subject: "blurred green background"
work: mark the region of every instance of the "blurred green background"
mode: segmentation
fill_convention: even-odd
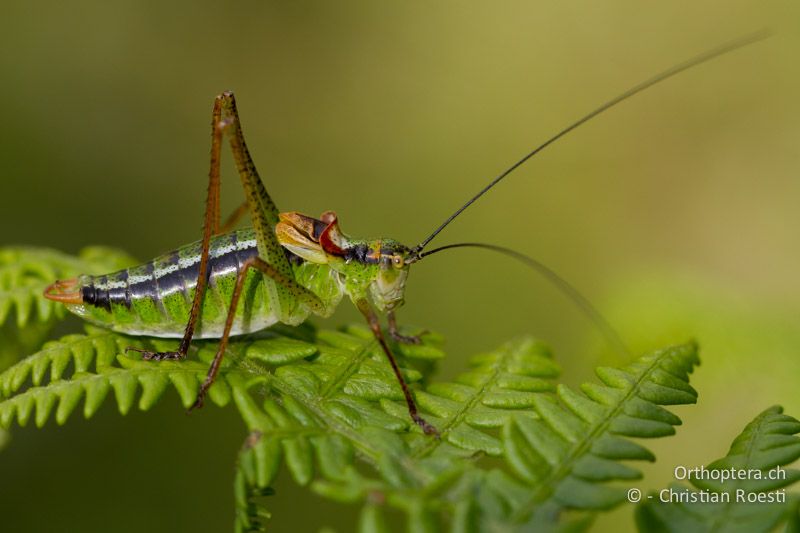
[[[652,444],[661,461],[647,467],[642,489],[664,486],[676,465],[694,466],[724,455],[731,440],[754,415],[775,402],[800,416],[800,280],[800,149],[800,5],[788,2],[414,2],[30,2],[3,4],[0,63],[4,126],[0,131],[0,243],[50,246],[73,252],[90,243],[118,246],[143,259],[199,238],[208,163],[210,108],[215,94],[235,89],[250,149],[271,194],[282,209],[310,213],[336,209],[344,230],[356,236],[389,236],[414,245],[490,178],[538,143],[606,99],[670,65],[737,36],[768,25],[776,36],[679,76],[595,120],[537,157],[453,224],[435,243],[477,240],[512,246],[541,260],[580,288],[608,317],[637,352],[696,337],[701,342],[703,363],[692,384],[700,391],[699,405],[677,410],[686,424],[675,437]],[[235,412],[211,408],[187,418],[176,401],[165,401],[153,412],[119,417],[111,403],[90,423],[75,415],[65,427],[14,429],[9,447],[0,454],[0,515],[6,531],[223,531],[231,528],[233,461],[245,431]],[[589,379],[593,366],[625,362],[608,349],[589,322],[557,291],[515,263],[478,251],[463,250],[432,257],[412,269],[402,320],[444,333],[449,355],[440,369],[446,377],[464,368],[466,357],[519,334],[532,334],[552,344],[569,384]],[[284,475],[271,502],[274,531],[313,531],[328,523],[348,532],[353,516],[303,492]],[[223,207],[233,209],[243,198],[228,157],[223,182]],[[629,506],[599,520],[599,530],[632,527]],[[332,328],[359,318],[345,301],[339,313],[321,324]]]

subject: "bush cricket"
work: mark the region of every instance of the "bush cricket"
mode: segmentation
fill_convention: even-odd
[[[536,260],[504,247],[481,243],[456,243],[425,251],[429,243],[454,219],[497,184],[539,152],[598,115],[633,96],[681,72],[766,37],[766,32],[759,32],[722,45],[676,65],[631,88],[578,119],[518,160],[462,205],[416,246],[409,247],[389,238],[353,239],[341,230],[337,215],[330,210],[315,218],[296,212],[280,212],[265,188],[247,149],[233,93],[225,92],[216,97],[213,108],[210,168],[202,240],[165,254],[142,265],[101,276],[83,276],[54,282],[43,294],[49,299],[64,303],[70,311],[90,322],[125,334],[181,338],[178,350],[169,352],[142,351],[144,360],[184,359],[193,338],[219,338],[218,349],[192,408],[200,407],[219,370],[230,336],[255,332],[277,322],[296,326],[312,314],[327,318],[346,294],[360,311],[390,363],[405,398],[410,418],[427,434],[437,434],[437,430],[420,415],[382,329],[378,312],[386,316],[388,334],[395,342],[418,343],[420,338],[400,334],[394,311],[404,303],[404,290],[411,265],[436,252],[459,247],[476,247],[498,252],[519,260],[548,277],[589,315],[616,348],[625,349],[618,336],[593,306],[570,285]],[[223,224],[220,216],[220,162],[223,139],[227,137],[246,197],[245,203]],[[232,231],[238,220],[249,213],[252,227]]]

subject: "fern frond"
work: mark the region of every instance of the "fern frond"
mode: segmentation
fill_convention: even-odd
[[[581,394],[563,385],[558,386],[556,397],[537,396],[533,405],[539,419],[516,416],[504,428],[503,439],[507,457],[512,470],[533,489],[514,514],[516,520],[530,519],[539,525],[555,512],[564,509],[600,510],[610,508],[626,500],[625,488],[607,484],[615,480],[628,481],[641,478],[638,470],[619,461],[625,460],[655,460],[651,451],[627,438],[655,438],[674,434],[674,426],[681,423],[680,419],[662,406],[695,403],[697,394],[689,384],[689,375],[699,362],[695,343],[670,348],[642,357],[630,365],[619,369],[602,367],[595,372],[603,384],[584,383]]]
[[[83,249],[77,257],[68,255],[51,249],[28,247],[6,247],[0,249],[0,325],[4,324],[11,313],[15,313],[17,327],[23,328],[31,321],[46,322],[52,319],[62,318],[66,315],[64,306],[45,299],[42,294],[45,288],[57,279],[69,278],[82,274],[96,274],[114,271],[129,266],[135,262],[131,257],[121,251],[102,247],[94,247]]]
[[[154,348],[152,343],[88,326],[86,334],[69,335],[47,344],[40,350],[0,374],[0,426],[8,428],[15,419],[23,427],[32,416],[38,428],[43,426],[54,410],[57,424],[64,424],[83,398],[84,402],[83,415],[89,419],[99,408],[112,390],[120,413],[127,414],[141,389],[138,406],[142,410],[147,410],[155,404],[170,384],[176,389],[185,408],[190,406],[195,399],[199,386],[207,371],[207,365],[198,361],[166,362],[156,365],[125,355],[125,347]],[[227,383],[221,382],[209,391],[209,397],[215,404],[224,405],[229,401],[230,393]]]
[[[783,413],[781,406],[773,406],[757,416],[733,442],[727,456],[711,463],[690,480],[696,491],[679,483],[652,495],[637,507],[636,520],[640,531],[710,532],[715,531],[768,532],[788,521],[797,525],[797,510],[800,496],[787,494],[785,488],[800,480],[800,470],[782,468],[800,458],[800,421]],[[722,476],[725,471],[730,475],[723,480]],[[672,497],[685,500],[671,502]]]
[[[271,488],[258,483],[256,468],[256,458],[252,447],[260,440],[261,434],[253,433],[246,440],[239,453],[234,483],[234,493],[236,510],[235,521],[235,533],[246,533],[266,531],[266,522],[271,518],[271,514],[257,499],[274,494]]]
[[[270,486],[282,462],[297,482],[324,496],[338,501],[364,504],[359,522],[367,531],[380,526],[389,507],[405,512],[410,530],[438,530],[441,523],[461,524],[465,530],[546,528],[569,510],[608,508],[620,502],[625,490],[608,487],[606,481],[638,479],[639,472],[618,462],[627,459],[654,459],[650,451],[622,437],[656,437],[673,433],[679,419],[658,405],[694,402],[696,395],[688,384],[688,374],[697,362],[696,346],[692,344],[658,352],[620,370],[598,369],[604,385],[585,386],[590,396],[580,395],[550,382],[559,372],[543,345],[524,338],[471,360],[472,369],[451,383],[435,383],[416,393],[419,406],[442,433],[440,441],[422,436],[414,426],[408,434],[407,413],[399,399],[378,400],[389,420],[377,412],[370,387],[350,387],[349,382],[363,383],[363,374],[349,360],[339,360],[323,345],[317,358],[298,366],[290,365],[246,382],[232,383],[235,402],[253,434],[250,488]],[[589,513],[568,516],[575,531],[586,527],[593,518]],[[499,455],[507,462],[508,468],[487,468],[481,456]],[[373,467],[371,477],[352,467],[353,457],[360,457]],[[355,355],[361,366],[379,361],[363,357],[372,344],[368,342]],[[343,345],[354,340],[343,333],[320,332]],[[254,399],[253,392],[266,393],[263,405]],[[339,393],[323,383],[342,383]],[[247,531],[247,524],[238,522],[239,529]],[[386,382],[380,389],[395,387]],[[541,457],[540,465],[530,462]],[[311,376],[324,376],[319,382]]]
[[[397,347],[402,371],[414,390],[420,409],[441,432],[440,440],[426,436],[409,420],[400,388],[382,352],[366,329],[357,326],[340,332],[282,327],[255,336],[234,339],[209,398],[217,404],[233,403],[251,433],[240,455],[236,478],[237,531],[258,531],[269,515],[258,500],[269,491],[282,464],[297,483],[327,498],[362,506],[359,524],[363,531],[379,531],[391,513],[402,512],[411,531],[435,531],[450,523],[457,530],[527,530],[533,524],[545,528],[568,524],[574,531],[587,527],[595,510],[618,504],[620,489],[608,485],[608,481],[635,479],[639,472],[619,462],[628,459],[653,459],[651,452],[626,438],[670,435],[680,421],[660,405],[694,402],[696,395],[687,378],[697,360],[694,344],[673,348],[642,358],[624,369],[598,369],[603,385],[585,385],[583,395],[553,382],[560,372],[545,345],[525,337],[473,358],[467,371],[451,382],[424,383],[423,373],[408,365],[429,369],[442,354],[433,335],[421,346]],[[162,350],[174,348],[175,341],[134,338],[90,327],[84,335],[69,335],[49,344],[0,374],[0,425],[24,424],[32,418],[42,426],[54,411],[56,422],[62,424],[83,400],[84,416],[92,416],[112,392],[123,415],[135,404],[148,410],[171,385],[185,406],[191,405],[217,347],[216,342],[198,341],[188,361],[150,363],[123,354],[127,345]]]
[[[489,431],[500,428],[515,416],[529,417],[534,416],[530,409],[534,405],[538,393],[555,391],[555,384],[551,381],[561,373],[546,346],[529,338],[524,338],[504,345],[498,350],[471,358],[469,371],[459,376],[455,383],[435,383],[416,395],[418,404],[430,421],[440,429],[441,439],[420,439],[413,445],[412,456],[419,459],[432,455],[445,443],[469,452],[483,452],[497,457],[503,453],[503,443]],[[384,400],[382,404],[385,410],[400,418],[406,417],[405,408],[401,403]]]

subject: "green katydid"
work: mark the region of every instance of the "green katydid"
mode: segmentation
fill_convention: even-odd
[[[534,155],[595,116],[640,92],[683,71],[765,37],[762,31],[706,52],[662,72],[610,100],[547,140],[499,175],[452,214],[419,244],[411,248],[391,239],[354,240],[341,231],[336,214],[328,211],[318,219],[295,212],[280,212],[265,189],[246,146],[233,94],[227,91],[216,98],[213,109],[211,159],[203,236],[202,240],[170,252],[140,266],[101,276],[85,276],[53,283],[44,293],[47,298],[64,303],[70,311],[93,323],[127,334],[182,338],[176,352],[143,352],[144,360],[184,359],[193,338],[219,338],[219,347],[192,408],[202,406],[204,397],[216,378],[230,336],[254,332],[279,322],[296,326],[312,314],[329,317],[345,293],[365,317],[375,337],[389,361],[405,396],[410,417],[427,435],[437,432],[418,412],[414,398],[401,373],[382,330],[377,311],[386,314],[389,334],[397,342],[416,343],[420,338],[400,335],[394,312],[404,302],[404,290],[410,266],[425,257],[442,250],[457,247],[479,247],[503,253],[526,263],[552,280],[585,310],[617,347],[624,346],[605,320],[575,289],[537,261],[506,248],[478,243],[459,243],[424,252],[425,247],[459,214]],[[220,221],[220,160],[223,136],[227,135],[247,200],[223,226]],[[249,212],[253,228],[230,231],[238,218]]]

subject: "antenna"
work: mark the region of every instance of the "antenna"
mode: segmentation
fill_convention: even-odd
[[[517,260],[541,274],[574,303],[579,307],[584,314],[592,321],[612,348],[626,355],[631,355],[630,351],[617,332],[595,306],[572,285],[538,260],[509,248],[497,245],[484,243],[456,243],[442,246],[418,255],[420,259],[438,252],[449,249],[470,247],[484,249],[502,254]]]
[[[450,223],[471,205],[506,177],[538,153],[561,138],[585,123],[607,110],[643,91],[682,72],[730,52],[765,39],[772,34],[770,30],[762,29],[711,49],[685,61],[677,64],[634,86],[603,104],[565,128],[531,151],[500,174],[452,214],[435,230],[425,239],[412,249],[412,255],[419,256],[420,252]]]

